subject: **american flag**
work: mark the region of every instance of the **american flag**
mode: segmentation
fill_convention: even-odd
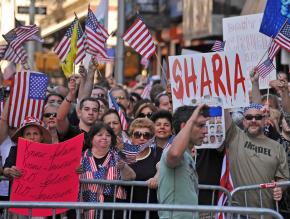
[[[98,21],[96,17],[90,8],[88,8],[88,13],[85,26],[86,40],[86,50],[89,54],[96,55],[99,53],[102,57],[106,58],[108,57],[105,46],[107,40],[109,36],[109,35],[107,31]]]
[[[122,129],[123,130],[127,130],[128,128],[128,123],[124,114],[121,108],[118,104],[116,100],[112,94],[111,93],[110,91],[109,93],[109,100],[112,104],[112,107],[117,111],[121,121]]]
[[[268,56],[272,61],[280,49],[281,48],[279,44],[274,41],[276,40],[272,40],[271,44],[268,50]]]
[[[17,27],[10,31],[6,34],[3,35],[3,38],[9,43],[12,48],[17,49],[26,41],[34,39],[34,35],[39,31],[39,28],[34,24],[35,25],[30,25]]]
[[[136,159],[137,155],[147,148],[152,146],[154,144],[155,138],[152,138],[145,143],[140,145],[134,145],[130,143],[124,143],[124,146],[121,152],[123,153],[125,157],[123,158],[122,158],[125,162],[129,164],[132,163],[136,162]]]
[[[228,156],[227,155],[227,151],[225,150],[222,166],[221,176],[220,181],[220,186],[226,188],[230,193],[234,188],[230,172]],[[218,206],[225,206],[227,201],[227,196],[223,192],[219,192],[218,197]],[[226,218],[224,214],[225,213],[218,213],[218,219],[224,219]]]
[[[153,84],[153,79],[152,81],[149,77],[148,81],[149,81],[145,87],[141,95],[142,98],[145,99],[150,99],[150,94]]]
[[[255,71],[259,73],[260,77],[264,78],[275,68],[273,64],[271,59],[268,57],[265,61],[258,65],[255,69]]]
[[[290,25],[287,20],[286,22],[279,33],[278,33],[274,39],[280,46],[284,48],[290,52]]]
[[[65,61],[66,57],[70,50],[71,39],[73,30],[76,21],[77,23],[79,19],[75,18],[76,19],[72,22],[64,36],[57,46],[54,49],[54,51],[58,56],[62,63],[63,62]],[[85,56],[85,43],[84,36],[83,32],[79,23],[78,24],[78,28],[77,45],[77,49],[76,58],[74,62],[76,64],[77,64],[83,60]]]
[[[215,41],[215,42],[212,48],[211,49],[212,51],[219,52],[224,51],[225,41]]]
[[[144,23],[139,17],[135,21],[124,34],[122,38],[137,52],[148,60],[155,52],[156,48],[153,41],[152,37],[148,29]]]
[[[18,47],[20,48],[14,49],[8,45],[1,45],[0,48],[0,60],[5,60],[16,63],[19,63],[23,64],[27,62],[28,55],[27,54],[23,46]]]
[[[2,90],[4,89],[0,90],[0,117],[2,113],[4,108],[4,90]]]
[[[8,118],[9,126],[14,127],[20,127],[21,123],[22,123],[26,116],[32,116],[37,118],[41,120],[46,92],[48,83],[48,79],[47,75],[41,73],[26,71],[18,72],[14,77],[11,88],[10,98],[9,120]]]
[[[97,61],[103,63],[101,62],[110,63],[114,63],[115,61],[115,49],[113,48],[110,48],[106,49],[106,51],[107,57],[103,57],[99,52],[96,56]]]

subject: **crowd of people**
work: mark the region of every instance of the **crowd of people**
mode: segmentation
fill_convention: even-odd
[[[17,130],[8,127],[8,95],[1,116],[0,125],[1,129],[0,136],[1,154],[3,166],[2,174],[11,180],[21,177],[23,173],[16,167],[17,142],[19,137],[35,142],[50,143],[57,143],[65,141],[81,133],[85,136],[80,164],[76,169],[81,179],[133,180],[146,182],[150,190],[149,201],[147,197],[147,188],[137,187],[132,190],[123,186],[114,187],[109,185],[84,184],[78,201],[86,202],[122,202],[203,205],[212,205],[212,191],[208,190],[198,191],[198,184],[219,185],[224,154],[228,155],[232,179],[234,187],[272,182],[287,181],[289,178],[290,102],[287,74],[279,73],[277,80],[271,81],[272,93],[265,98],[261,96],[258,82],[259,74],[252,74],[251,104],[243,109],[233,111],[225,109],[225,140],[221,147],[214,149],[194,149],[204,142],[205,137],[209,131],[206,125],[211,118],[205,113],[208,106],[202,103],[197,106],[181,106],[173,112],[170,85],[166,87],[162,86],[159,80],[154,81],[149,97],[142,99],[142,93],[147,83],[141,82],[129,89],[115,83],[114,79],[102,77],[94,78],[97,67],[96,62],[92,59],[87,70],[81,65],[78,74],[73,74],[68,80],[68,87],[58,86],[48,89],[41,121],[33,117],[27,117]],[[289,202],[287,189],[276,187],[272,189],[263,190],[263,207],[274,208],[274,201],[280,201],[286,197],[285,203]],[[192,218],[192,214],[181,212],[157,212],[150,212],[150,218]],[[109,92],[117,101],[129,125],[127,130],[123,129],[122,119],[117,111],[109,106],[108,94]],[[247,206],[259,207],[259,194],[253,191],[248,198]],[[129,141],[130,146],[135,147],[137,152],[135,157],[128,158],[125,151]],[[145,218],[147,212],[133,211],[130,218]],[[96,218],[96,212],[92,210],[84,210],[84,218]],[[240,195],[234,198],[234,204],[245,206],[245,200]],[[111,218],[112,212],[108,211],[103,215],[107,218]],[[66,217],[75,218],[74,212],[68,212]],[[2,200],[9,200],[8,191],[6,196],[1,196]],[[218,204],[216,191],[214,204]],[[123,216],[116,213],[115,218]]]

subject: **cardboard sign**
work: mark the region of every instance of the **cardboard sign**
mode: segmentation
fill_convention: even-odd
[[[75,169],[80,166],[81,154],[83,143],[84,135],[81,134],[67,141],[56,144],[45,144],[28,141],[19,137],[17,148],[17,158],[16,167],[24,174],[18,179],[14,179],[13,182],[11,196],[11,201],[46,201],[51,202],[55,201],[68,202],[76,202],[78,197],[79,185],[79,177]],[[52,216],[52,209],[32,209],[32,216]],[[29,215],[28,209],[13,209],[13,208],[8,211],[23,215]],[[67,209],[57,209],[56,214],[63,213]]]
[[[225,42],[226,40],[224,51],[243,51],[245,55],[246,73],[247,74],[256,67],[261,59],[262,59],[261,63],[267,59],[267,53],[265,54],[269,47],[272,39],[263,34],[259,32],[259,29],[263,14],[253,14],[255,15],[240,16],[227,18],[223,19],[223,38]],[[269,87],[269,81],[276,79],[276,68],[268,75],[264,79],[260,78],[259,84],[261,89],[265,89]],[[253,86],[249,80],[248,86]],[[275,59],[273,62],[275,66]]]
[[[231,108],[247,106],[249,103],[248,86],[247,86],[249,78],[245,71],[245,63],[243,53],[226,52],[220,52],[218,53],[209,53],[189,55],[173,56],[169,56],[169,65],[171,85],[173,105],[174,109],[183,105],[192,105],[195,101],[207,95],[214,97],[221,97],[224,108]]]

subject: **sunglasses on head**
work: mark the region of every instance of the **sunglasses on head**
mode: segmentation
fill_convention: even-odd
[[[146,113],[148,114],[140,113],[139,113],[137,117],[140,118],[146,118],[144,117],[150,118],[152,115],[152,113]]]
[[[52,117],[56,117],[57,115],[57,113],[45,113],[44,112],[43,117],[48,118],[50,118],[52,115]]]
[[[263,115],[257,114],[259,115],[255,115],[247,114],[249,115],[245,115],[245,119],[248,120],[253,120],[254,117],[255,119],[256,120],[261,120],[265,117]]]
[[[142,132],[137,131],[133,133],[133,137],[136,139],[140,139],[141,137],[142,135],[144,139],[148,140],[152,138],[152,134],[150,132],[146,132],[142,133]]]

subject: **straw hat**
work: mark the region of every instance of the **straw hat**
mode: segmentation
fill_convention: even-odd
[[[41,131],[43,139],[43,142],[41,143],[52,143],[52,138],[49,132],[45,127],[45,124],[40,120],[34,117],[27,116],[21,125],[22,126],[18,129],[16,131],[12,137],[10,138],[15,142],[19,141],[18,140],[18,137],[22,137],[23,136],[23,132],[26,127],[31,126],[35,126]]]

